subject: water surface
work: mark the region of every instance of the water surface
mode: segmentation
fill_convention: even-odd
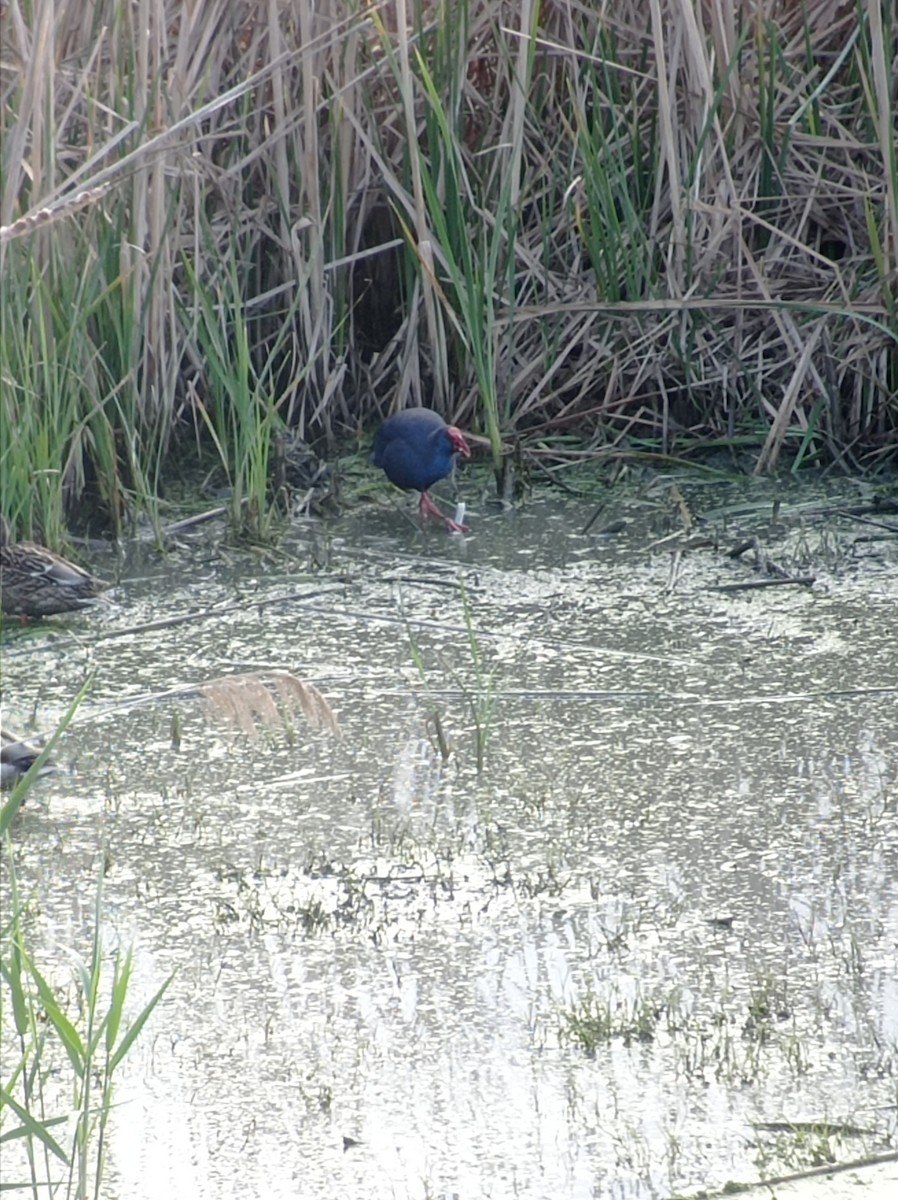
[[[278,556],[221,550],[209,528],[185,537],[167,559],[131,547],[111,609],[33,632],[4,629],[3,719],[51,726],[90,671],[95,684],[59,755],[61,771],[33,792],[14,829],[22,888],[33,896],[36,956],[64,980],[69,949],[88,946],[99,859],[106,856],[104,941],[135,947],[135,1011],[172,972],[170,992],[126,1064],[109,1152],[108,1196],[122,1200],[356,1197],[662,1197],[785,1173],[824,1151],[846,1160],[894,1147],[898,1022],[898,555],[895,536],[861,540],[870,530],[846,517],[818,520],[811,508],[830,494],[786,493],[774,526],[764,488],[695,488],[692,511],[717,514],[682,541],[666,494],[617,500],[586,535],[589,504],[539,500],[515,512],[474,511],[466,540],[417,527],[402,507],[371,507],[327,525],[298,523]],[[230,671],[283,668],[319,686],[342,725],[340,738],[303,724],[248,735],[222,730],[192,698],[147,698]],[[712,587],[752,578],[749,562],[726,555],[744,531],[814,587],[723,593]],[[140,629],[167,616],[221,606],[227,613],[170,628]],[[613,517],[624,525],[611,537],[597,531]]]

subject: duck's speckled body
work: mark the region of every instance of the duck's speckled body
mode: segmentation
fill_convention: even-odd
[[[0,517],[0,603],[5,614],[37,618],[71,612],[92,605],[108,585],[69,561],[36,544],[28,542],[12,543],[6,518]]]

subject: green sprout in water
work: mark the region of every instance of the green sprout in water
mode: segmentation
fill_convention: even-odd
[[[475,735],[475,750],[478,774],[483,774],[486,752],[490,737],[497,699],[496,684],[497,667],[487,668],[477,638],[469,595],[463,581],[460,580],[459,586],[471,660],[474,672],[474,688],[463,688],[473,718]]]
[[[648,1042],[653,1040],[658,1022],[665,1009],[648,996],[639,995],[630,1003],[618,997],[615,1001],[598,997],[590,990],[573,1006],[562,1013],[562,1035],[579,1046],[591,1058],[599,1049],[615,1038],[620,1038],[628,1045],[634,1042]]]

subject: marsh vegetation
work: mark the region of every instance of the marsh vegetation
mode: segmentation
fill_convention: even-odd
[[[426,402],[482,438],[505,495],[522,467],[544,470],[592,457],[605,467],[646,455],[681,456],[720,450],[756,472],[823,464],[875,472],[895,452],[898,373],[895,11],[888,3],[711,3],[698,10],[668,3],[502,5],[484,0],[386,5],[153,0],[140,4],[10,0],[2,12],[0,253],[1,507],[20,537],[36,535],[59,550],[68,519],[117,532],[144,511],[157,523],[177,515],[180,470],[199,461],[238,531],[268,541],[285,496],[274,469],[284,436],[314,441],[326,458],[395,407]]]

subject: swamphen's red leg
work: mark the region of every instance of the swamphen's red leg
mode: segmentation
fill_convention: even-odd
[[[459,523],[445,515],[428,494],[425,490],[421,495],[419,507],[419,512],[423,521],[431,514],[442,521],[450,532],[466,532],[470,527]]]

